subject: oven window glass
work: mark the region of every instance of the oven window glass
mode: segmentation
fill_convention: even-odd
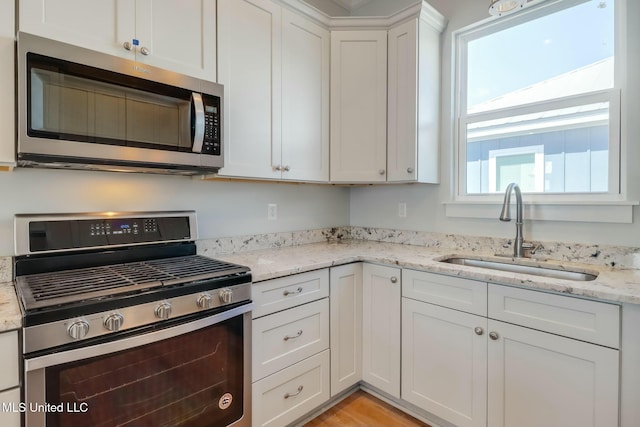
[[[63,412],[47,414],[47,426],[72,427],[78,426],[107,427],[187,427],[226,426],[243,417],[243,317],[241,315],[200,330],[162,341],[103,356],[46,368],[46,388],[47,402],[51,404],[63,403]]]

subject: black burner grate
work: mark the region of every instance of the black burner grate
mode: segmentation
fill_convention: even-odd
[[[16,283],[22,294],[26,309],[33,309],[88,299],[106,297],[111,295],[138,291],[163,286],[171,286],[247,272],[248,268],[197,255],[111,265],[21,276],[16,278]]]

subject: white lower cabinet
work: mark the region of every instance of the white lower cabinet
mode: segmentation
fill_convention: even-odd
[[[443,281],[441,275],[404,270],[402,276],[415,278],[403,284],[402,365],[402,399],[460,427],[562,427],[567,426],[618,427],[619,390],[619,306],[558,295],[448,277]],[[482,298],[463,298],[472,283],[486,294],[489,300],[487,317],[460,311],[460,300],[475,301],[468,310],[476,313]],[[460,280],[452,289],[450,308],[441,283]],[[520,322],[523,326],[496,320],[502,318]],[[598,342],[611,343],[609,347],[595,344]]]
[[[329,303],[328,298],[320,300],[257,319],[252,322],[252,337],[253,345],[252,376],[254,381],[263,378],[296,362],[324,350],[329,347]]]
[[[20,427],[21,424],[19,408],[20,400],[20,387],[10,389],[0,392],[0,405],[13,405],[12,410],[4,410],[2,406],[0,406],[0,425],[3,427]]]
[[[593,427],[618,426],[618,378],[619,352],[616,350],[497,321],[489,320],[489,330],[496,335],[496,341],[490,341],[488,348],[488,390],[489,402],[488,425],[492,427],[562,427],[566,426]]]
[[[484,332],[487,326],[487,319],[482,317],[406,298],[403,298],[402,305],[402,399],[461,427],[480,427],[486,425],[487,407],[486,389],[487,385],[487,341]]]
[[[330,337],[331,359],[331,397],[335,396],[341,392],[359,383],[362,379],[362,263],[355,263],[331,268],[330,273]]]
[[[17,331],[10,331],[8,332],[0,333],[0,365],[2,368],[2,373],[0,376],[0,426],[5,427],[20,427],[20,418],[19,405],[20,401],[19,372],[19,344]]]
[[[281,427],[289,424],[326,402],[330,396],[329,374],[330,364],[329,349],[322,352],[263,379],[253,384],[253,395],[252,406],[253,426],[270,427]]]
[[[400,341],[401,305],[401,270],[397,268],[370,264],[363,264],[363,289],[362,372],[363,381],[395,398],[400,398]]]
[[[329,400],[330,392],[329,311],[329,269],[323,269],[253,284],[252,296],[257,309],[253,312],[252,329],[252,416],[254,426],[286,426]]]

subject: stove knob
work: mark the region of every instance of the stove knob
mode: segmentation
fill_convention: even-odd
[[[122,326],[124,319],[122,315],[118,313],[114,313],[107,316],[104,320],[104,326],[107,330],[115,332],[119,331]]]
[[[67,332],[69,336],[75,340],[81,339],[85,337],[88,333],[90,327],[88,322],[83,320],[78,320],[71,323],[67,328]]]
[[[203,293],[198,297],[197,302],[197,306],[201,309],[207,309],[211,308],[212,304],[212,298],[211,294],[207,293]]]
[[[219,298],[221,303],[228,304],[232,302],[233,291],[229,288],[225,288],[220,290],[219,294]]]
[[[156,307],[154,313],[155,311],[155,316],[160,319],[168,319],[171,314],[171,304],[168,302],[163,302]]]

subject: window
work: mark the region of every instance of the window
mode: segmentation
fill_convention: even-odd
[[[621,191],[620,174],[620,96],[619,83],[616,79],[616,4],[624,0],[551,0],[513,15],[492,20],[472,29],[459,32],[456,36],[457,58],[457,194],[459,200],[484,198],[503,192],[510,182],[515,182],[534,200],[553,200],[619,197]]]

